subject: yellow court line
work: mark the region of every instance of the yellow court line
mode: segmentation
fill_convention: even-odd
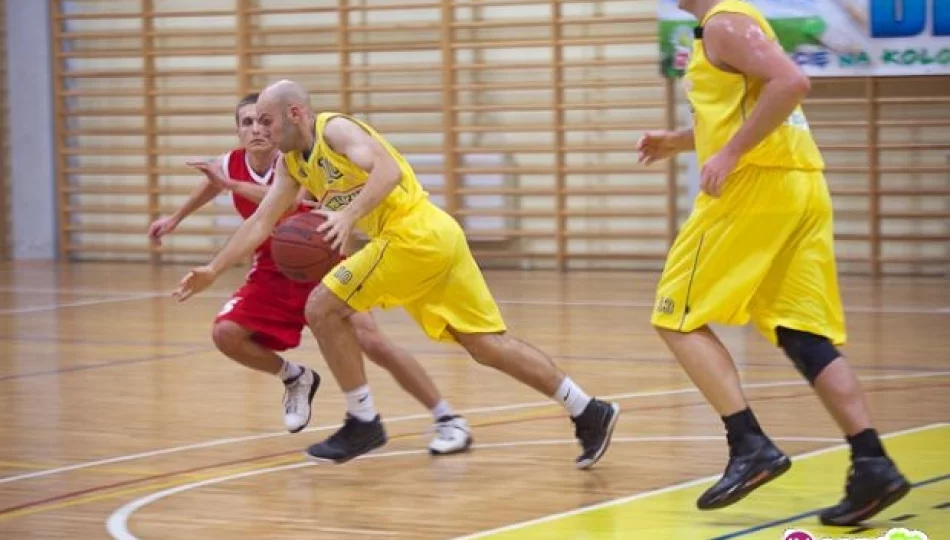
[[[465,537],[496,540],[523,539],[589,540],[623,538],[730,538],[780,540],[785,529],[799,527],[824,538],[842,537],[848,529],[821,527],[814,514],[820,507],[832,505],[840,500],[849,463],[849,448],[841,445],[794,458],[791,471],[771,484],[762,487],[743,501],[729,508],[708,512],[697,511],[694,500],[717,479],[711,477],[501,528]],[[934,424],[888,436],[884,446],[912,483],[934,481],[914,489],[907,497],[877,517],[875,523],[893,516],[913,515],[899,525],[907,528],[916,527],[931,535],[947,527],[947,516],[935,506],[950,501],[950,464],[946,459],[946,449],[950,444],[950,424]],[[885,523],[858,536],[879,537],[891,526]]]

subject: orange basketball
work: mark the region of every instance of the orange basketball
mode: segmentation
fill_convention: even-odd
[[[280,272],[289,279],[299,282],[319,282],[343,257],[339,251],[333,250],[322,234],[316,231],[317,227],[326,221],[325,216],[309,212],[294,215],[280,223],[271,235],[271,254]]]

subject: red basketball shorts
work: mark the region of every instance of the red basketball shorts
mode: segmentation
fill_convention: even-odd
[[[299,283],[286,278],[278,270],[256,269],[250,273],[247,282],[235,292],[216,317],[215,322],[224,321],[231,321],[253,332],[252,339],[264,347],[276,351],[282,351],[300,346],[302,329],[307,325],[304,312],[308,297],[318,283]]]

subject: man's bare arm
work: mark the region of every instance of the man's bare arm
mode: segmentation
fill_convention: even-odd
[[[269,186],[265,185],[255,184],[248,182],[240,182],[231,180],[228,184],[230,190],[255,203],[261,203],[269,190]]]
[[[215,274],[220,274],[224,270],[234,265],[263,243],[271,233],[277,223],[297,201],[299,186],[287,173],[282,160],[279,160],[275,172],[276,177],[273,185],[267,191],[257,210],[240,226],[224,247],[209,264]]]
[[[399,183],[401,179],[401,171],[396,161],[381,143],[372,137],[358,125],[345,118],[335,118],[328,123],[324,132],[324,137],[332,148],[337,152],[344,155],[357,166],[368,172],[369,176],[361,192],[344,211],[350,214],[352,221],[356,222],[378,206]]]
[[[234,180],[227,176],[226,171],[222,170],[222,182],[226,189],[230,190],[255,203],[260,204],[268,192],[270,185],[266,185],[248,182],[242,182]],[[306,200],[309,193],[305,188],[301,186],[298,196],[298,202],[302,202]],[[275,179],[276,177],[276,164],[275,166]]]
[[[648,165],[657,161],[669,158],[683,152],[695,150],[695,145],[693,128],[676,131],[652,131],[644,133],[637,142],[638,162]]]
[[[763,90],[756,105],[740,128],[723,149],[736,156],[741,156],[753,148],[787,120],[811,89],[809,79],[785,53],[779,44],[769,38],[758,24],[751,18],[745,15],[730,13],[722,13],[711,18],[704,27],[703,42],[707,56],[716,65],[764,82]]]
[[[254,183],[238,181],[230,178],[226,165],[227,162],[222,155],[210,164],[212,165],[206,169],[206,174],[210,175],[212,179],[220,188],[225,189],[238,194],[248,200],[258,204],[261,203],[268,190],[268,186]]]
[[[682,152],[686,152],[695,150],[695,141],[693,128],[689,128],[676,131],[671,135],[671,143],[676,149],[677,153]]]
[[[197,210],[203,207],[223,191],[205,178],[202,178],[201,184],[191,193],[189,197],[181,207],[173,213],[171,217],[177,222],[181,222]]]

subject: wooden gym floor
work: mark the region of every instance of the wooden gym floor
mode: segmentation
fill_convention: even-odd
[[[648,325],[655,275],[628,273],[489,272],[487,276],[513,332],[548,352],[589,391],[618,400],[624,409],[611,449],[594,471],[575,471],[573,429],[558,406],[499,374],[476,365],[455,348],[430,343],[399,310],[377,314],[384,331],[419,357],[450,401],[473,422],[477,449],[465,455],[433,459],[425,453],[429,415],[378,369],[370,368],[371,384],[391,437],[391,443],[364,459],[341,466],[313,465],[302,458],[301,449],[326,435],[343,417],[343,401],[310,336],[287,357],[309,364],[328,376],[315,401],[315,416],[308,431],[288,436],[281,423],[282,387],[273,379],[238,367],[216,352],[210,340],[210,320],[243,277],[243,270],[232,270],[214,289],[181,306],[168,296],[187,268],[90,263],[67,266],[21,263],[0,268],[0,538],[213,538],[234,536],[280,538],[450,538],[484,533],[484,538],[781,538],[785,529],[798,526],[825,537],[877,536],[898,524],[940,538],[950,526],[950,287],[945,279],[843,279],[851,342],[845,349],[863,381],[880,431],[889,434],[888,449],[918,488],[862,532],[821,528],[812,511],[839,500],[846,472],[847,452],[833,423],[784,357],[750,329],[727,329],[721,333],[742,371],[748,394],[763,424],[785,450],[799,457],[788,475],[730,509],[709,513],[695,511],[693,500],[724,467],[726,451],[720,421],[694,389]]]

